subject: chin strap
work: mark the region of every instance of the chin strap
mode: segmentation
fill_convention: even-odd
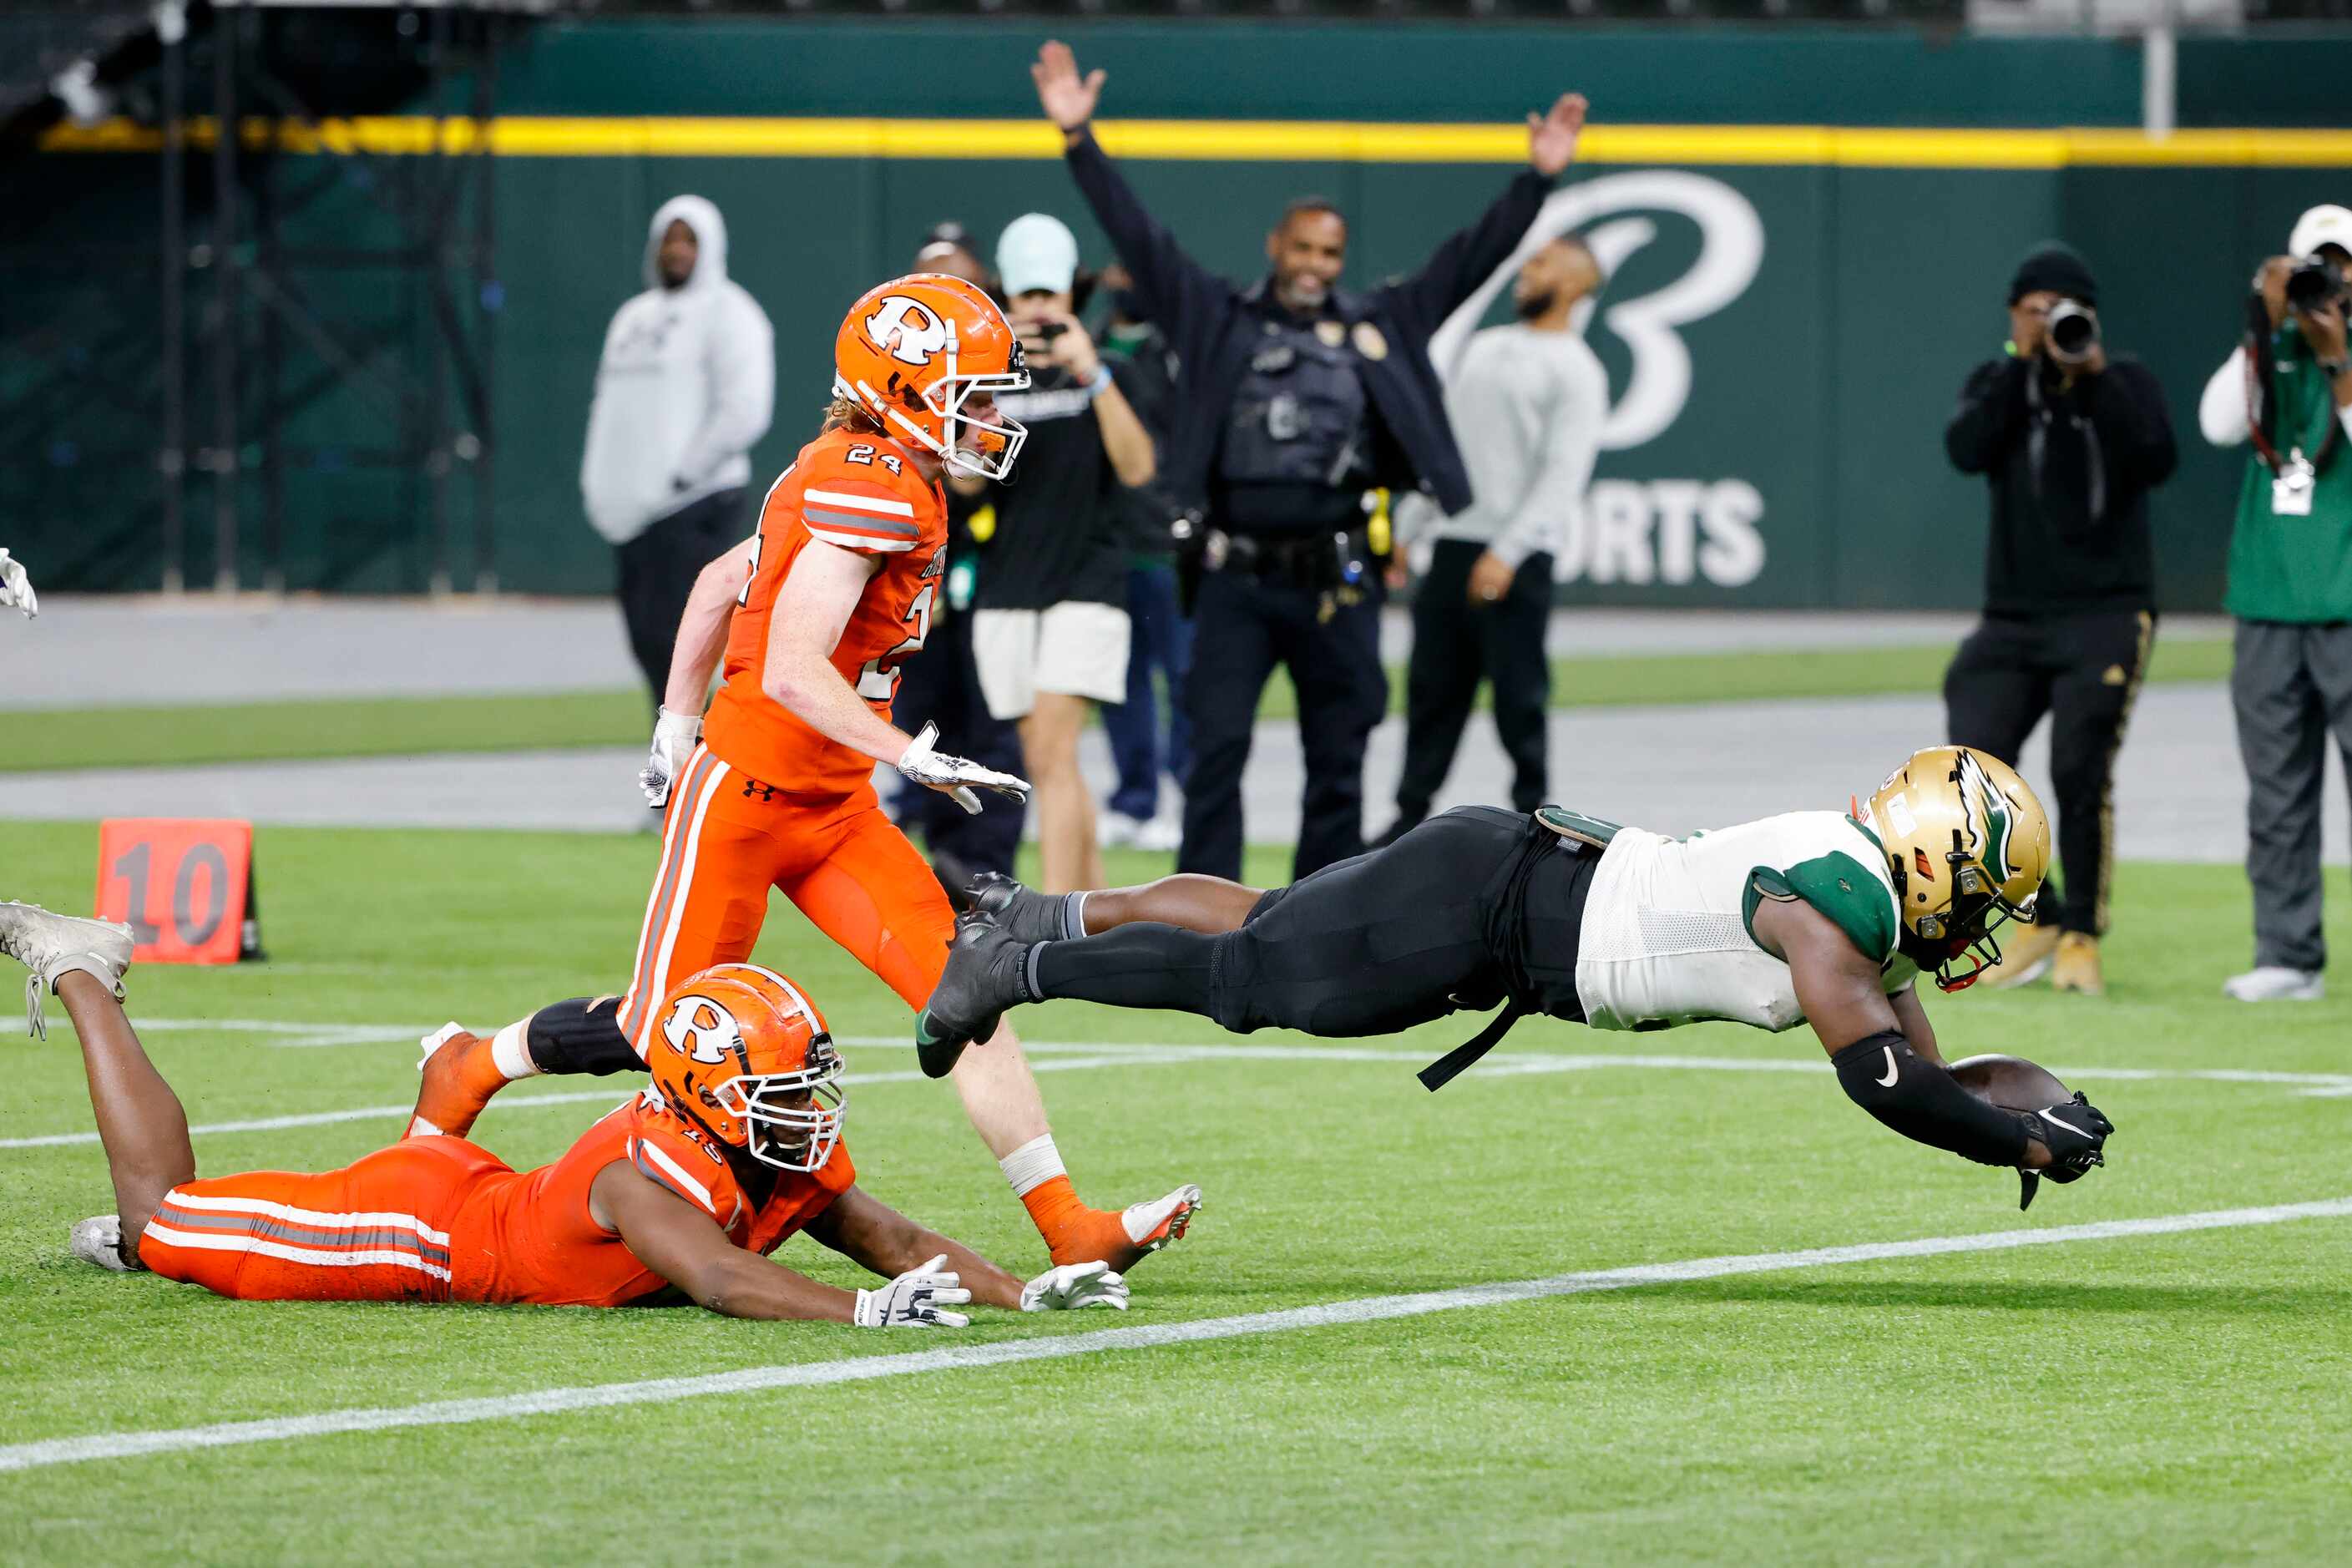
[[[1416,1076],[1429,1091],[1435,1092],[1489,1052],[1528,1010],[1516,1002],[1507,1003],[1474,1037],[1419,1071]]]

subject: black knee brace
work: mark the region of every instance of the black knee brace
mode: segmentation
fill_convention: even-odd
[[[618,997],[580,998],[561,1001],[536,1011],[527,1022],[527,1045],[533,1061],[544,1073],[562,1075],[583,1074],[604,1076],[625,1070],[645,1071],[645,1064],[617,1024]]]

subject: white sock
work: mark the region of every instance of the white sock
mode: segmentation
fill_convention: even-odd
[[[493,1037],[491,1049],[493,1062],[509,1081],[539,1075],[542,1070],[531,1057],[528,1046],[528,1018],[505,1026]]]
[[[1016,1196],[1024,1196],[1038,1186],[1056,1177],[1066,1176],[1066,1170],[1051,1134],[1047,1133],[1026,1142],[999,1161],[1000,1166]]]

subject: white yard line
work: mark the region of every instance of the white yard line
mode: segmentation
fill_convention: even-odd
[[[1235,1060],[1424,1064],[1434,1053],[1425,1048],[1232,1043],[1169,1043],[1024,1040],[1024,1047],[1040,1071]],[[1797,1058],[1738,1058],[1654,1054],[1496,1052],[1464,1079],[1617,1069],[1819,1074],[1831,1071],[1827,1061]],[[2126,1081],[2204,1081],[2288,1087],[2303,1097],[2352,1099],[2352,1075],[2229,1068],[2143,1068],[2076,1066],[2051,1069],[2065,1079]],[[252,1032],[295,1037],[265,1044],[305,1046],[404,1042],[424,1032],[405,1026],[318,1024],[283,1021],[151,1019],[136,1021],[140,1029],[152,1032]],[[192,1126],[191,1134],[255,1131],[405,1115],[412,1107],[404,1103]],[[94,1131],[0,1139],[0,1150],[97,1143]],[[501,1097],[492,1107],[578,1103],[605,1098],[605,1091]],[[842,1044],[857,1048],[912,1048],[909,1036],[840,1036]],[[853,1085],[919,1081],[919,1072],[852,1073]],[[328,1038],[333,1030],[348,1031],[350,1038]]]
[[[1410,1294],[1346,1300],[1319,1305],[1180,1322],[1137,1325],[986,1344],[755,1368],[707,1375],[547,1389],[487,1397],[355,1409],[168,1429],[95,1434],[0,1447],[0,1473],[90,1461],[419,1426],[460,1425],[626,1405],[666,1403],[947,1372],[1383,1321],[1557,1297],[1767,1272],[2352,1216],[2352,1196],[2330,1200],[2046,1227],[1691,1259]]]
[[[1033,1053],[1130,1053],[1202,1060],[1313,1060],[1424,1063],[1439,1053],[1436,1049],[1318,1045],[1024,1040],[1024,1050]],[[1507,1076],[1628,1068],[1670,1070],[1775,1072],[1829,1072],[1827,1061],[1806,1057],[1744,1058],[1657,1054],[1496,1052],[1485,1058],[1473,1076]],[[261,1034],[275,1037],[260,1043],[288,1048],[405,1042],[430,1030],[404,1025],[308,1023],[281,1020],[137,1019],[140,1030]],[[2188,1080],[2274,1085],[2299,1089],[2315,1098],[2352,1097],[2352,1073],[2304,1072],[2252,1068],[2185,1068],[2071,1066],[2050,1068],[2060,1076],[2122,1081]],[[911,1034],[838,1036],[841,1044],[864,1048],[912,1048]]]
[[[414,1101],[394,1105],[381,1105],[194,1125],[189,1130],[192,1136],[265,1131],[378,1119],[406,1119],[414,1110]],[[491,1101],[489,1111],[601,1101],[616,1105],[635,1091],[618,1083],[607,1089],[541,1094],[508,1093]],[[1150,1052],[1055,1058],[1031,1064],[1036,1071],[1083,1070],[1111,1067],[1146,1066],[1190,1058]],[[100,1141],[96,1131],[0,1139],[0,1150],[98,1144]],[[853,1072],[846,1076],[851,1086],[924,1081],[924,1075],[917,1069],[882,1072]]]

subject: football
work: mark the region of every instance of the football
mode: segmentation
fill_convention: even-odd
[[[2053,1074],[2031,1060],[2011,1055],[1982,1054],[1948,1064],[1952,1075],[1968,1091],[2004,1110],[2028,1111],[2063,1103],[2072,1098],[2072,1091]]]
[[[1949,1064],[1949,1070],[1964,1089],[2002,1110],[2024,1112],[2060,1104],[2071,1099],[2071,1092],[2054,1074],[2026,1058],[1999,1054],[1983,1054]],[[2039,1188],[2039,1177],[2033,1171],[2021,1171],[2021,1210],[2030,1208]]]

